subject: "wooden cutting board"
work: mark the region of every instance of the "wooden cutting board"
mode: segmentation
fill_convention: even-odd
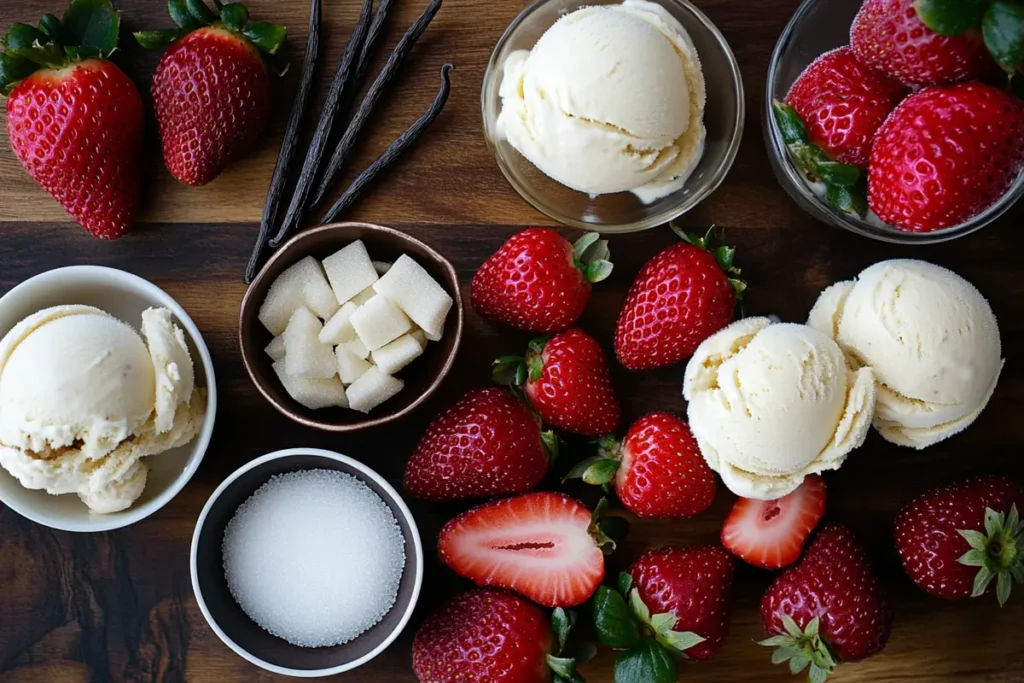
[[[268,450],[303,445],[334,449],[362,459],[395,483],[400,480],[405,460],[431,417],[467,387],[486,383],[491,358],[523,349],[527,336],[500,333],[468,310],[466,334],[458,364],[441,391],[399,426],[348,436],[332,436],[297,427],[271,409],[254,389],[243,369],[236,341],[237,312],[244,290],[242,278],[297,77],[296,68],[277,87],[275,125],[253,155],[201,190],[179,185],[163,170],[150,119],[143,221],[122,241],[101,244],[75,226],[52,199],[24,174],[5,142],[0,148],[0,292],[45,269],[74,264],[102,264],[132,271],[162,286],[187,309],[204,334],[216,365],[222,400],[213,442],[199,473],[175,500],[144,522],[113,533],[78,535],[45,529],[0,506],[0,678],[4,683],[92,681],[249,683],[276,679],[234,655],[207,627],[193,598],[188,569],[189,544],[197,514],[216,485],[234,469]],[[965,474],[995,472],[1024,478],[1024,344],[1024,284],[1019,276],[1020,208],[980,233],[949,244],[923,248],[894,247],[833,230],[810,219],[785,196],[770,173],[758,118],[769,53],[798,0],[697,0],[730,41],[743,68],[749,117],[739,158],[723,187],[681,221],[695,231],[713,224],[726,228],[751,287],[747,311],[802,322],[821,288],[884,258],[915,257],[933,261],[965,275],[990,299],[1000,322],[1007,365],[991,405],[968,432],[922,452],[894,448],[873,435],[837,474],[829,476],[829,514],[863,537],[895,602],[894,635],[885,653],[864,663],[841,666],[833,681],[854,682],[1024,681],[1024,594],[999,610],[994,598],[956,603],[934,600],[916,589],[903,574],[891,544],[891,521],[901,503],[928,486]],[[506,185],[482,139],[478,95],[490,48],[525,3],[521,0],[447,0],[358,151],[352,174],[363,168],[423,111],[433,97],[441,63],[454,61],[453,94],[446,111],[425,139],[350,217],[391,225],[429,242],[454,262],[466,288],[479,263],[520,227],[549,224]],[[681,667],[685,681],[758,682],[794,680],[753,642],[762,637],[758,601],[772,576],[744,565],[739,568],[732,630],[725,648],[710,662]],[[581,324],[609,347],[619,306],[641,264],[675,239],[665,228],[611,239],[616,272],[597,288]],[[465,583],[431,559],[419,609],[404,635],[376,661],[337,679],[354,683],[412,683],[410,645],[416,626]],[[611,562],[615,572],[650,546],[714,542],[733,498],[722,486],[714,507],[695,519],[676,523],[636,522],[625,548]],[[655,409],[684,411],[680,390],[682,366],[638,374],[612,368],[628,420]],[[297,61],[304,45],[308,6],[304,0],[252,0],[252,15],[290,27],[289,57]],[[357,12],[356,0],[324,0],[329,49],[319,91],[321,96]],[[162,1],[119,0],[126,30],[169,26]],[[2,0],[0,27],[63,10],[63,0]],[[119,60],[145,91],[157,59],[125,40]],[[461,507],[412,504],[429,552],[439,526]],[[419,0],[398,0],[388,37],[389,49],[425,4]],[[610,683],[613,654],[605,652],[583,671],[590,683]]]

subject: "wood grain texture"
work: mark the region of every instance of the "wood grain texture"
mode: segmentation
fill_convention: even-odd
[[[334,436],[298,428],[271,409],[253,388],[241,365],[236,339],[237,310],[245,289],[241,281],[280,135],[280,123],[260,151],[207,188],[192,190],[174,184],[153,153],[146,222],[117,243],[100,243],[70,223],[51,199],[22,173],[5,143],[0,150],[0,293],[50,267],[90,263],[123,268],[154,281],[188,309],[211,349],[222,394],[213,444],[193,481],[166,507],[142,523],[110,534],[76,535],[45,529],[0,506],[0,682],[257,682],[280,680],[235,656],[209,629],[196,606],[189,579],[188,554],[193,525],[204,502],[225,475],[260,454],[288,446],[328,447],[359,458],[397,484],[409,453],[431,417],[466,388],[486,383],[491,358],[523,349],[527,336],[500,333],[467,310],[467,331],[456,368],[438,394],[400,425],[354,435]],[[991,405],[970,430],[923,452],[895,448],[873,435],[839,472],[829,476],[829,516],[851,526],[864,539],[896,604],[894,635],[885,653],[864,663],[843,665],[833,679],[838,683],[981,681],[1005,683],[1024,682],[1024,656],[1019,627],[1024,615],[1024,594],[998,610],[994,598],[956,603],[940,601],[920,593],[903,574],[890,542],[892,518],[901,503],[924,488],[962,475],[992,472],[1024,478],[1024,368],[1024,287],[1018,278],[1020,208],[991,228],[954,243],[921,249],[888,246],[825,228],[811,220],[786,198],[770,174],[754,113],[736,166],[723,187],[683,221],[696,230],[713,222],[727,229],[750,284],[748,311],[802,322],[821,288],[884,258],[918,256],[951,268],[973,281],[990,300],[1000,321],[1007,365]],[[481,140],[477,94],[489,49],[522,2],[448,0],[359,155],[359,170],[430,102],[441,62],[455,60],[453,100],[435,130],[351,216],[398,227],[431,244],[455,263],[468,299],[468,282],[483,259],[522,225],[545,222],[505,184]],[[762,636],[758,607],[769,573],[740,567],[732,631],[723,651],[712,661],[682,668],[684,681],[758,683],[794,680],[752,642]],[[750,111],[755,112],[772,43],[797,1],[706,0],[698,4],[723,28],[744,67]],[[675,239],[668,230],[660,229],[612,239],[616,271],[598,287],[581,324],[609,347],[616,316],[632,278],[645,260]],[[449,596],[468,586],[430,557],[421,605],[408,629],[387,652],[363,668],[335,679],[352,683],[412,683],[410,645],[415,628]],[[713,509],[685,523],[635,522],[631,538],[609,567],[614,572],[651,546],[715,541],[733,497],[722,487]],[[616,366],[612,374],[629,420],[655,408],[682,411],[681,367],[634,374]],[[466,506],[413,503],[428,553],[440,524]],[[54,0],[4,0],[0,5],[0,26],[60,9]],[[252,1],[253,15],[303,28],[305,3]],[[331,62],[335,61],[357,3],[327,2]],[[166,25],[161,1],[121,1],[129,27]],[[400,10],[388,35],[391,45],[423,3],[397,0]],[[584,671],[590,683],[609,683],[613,653],[605,653]],[[148,56],[130,71],[143,84],[156,59]],[[294,85],[294,72],[281,88],[281,103]],[[134,64],[138,53],[130,47],[122,59]],[[583,452],[575,443],[567,462]]]

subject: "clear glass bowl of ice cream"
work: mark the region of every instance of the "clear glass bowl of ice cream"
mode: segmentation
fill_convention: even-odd
[[[610,233],[642,230],[670,221],[691,209],[720,185],[736,158],[744,123],[743,89],[738,64],[724,37],[705,15],[686,0],[594,0],[536,0],[512,22],[494,48],[484,79],[481,95],[485,139],[506,179],[535,208],[564,225]]]
[[[888,224],[869,210],[864,218],[834,209],[826,199],[824,184],[810,182],[793,160],[773,115],[772,100],[785,100],[793,84],[818,57],[849,43],[851,26],[864,0],[805,0],[797,10],[779,38],[770,61],[764,98],[762,104],[763,132],[772,168],[781,186],[802,209],[819,221],[874,239],[890,243],[919,245],[943,242],[961,237],[981,229],[1005,214],[1024,194],[1024,171],[1020,174],[999,199],[964,222],[956,225],[926,232],[905,231]]]

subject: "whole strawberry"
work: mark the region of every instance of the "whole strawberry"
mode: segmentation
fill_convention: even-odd
[[[711,658],[723,644],[729,626],[734,570],[733,560],[722,548],[710,546],[693,546],[685,548],[664,548],[647,552],[619,576],[618,590],[602,586],[595,596],[592,606],[596,635],[604,645],[624,651],[615,662],[615,683],[673,683],[679,679],[676,658],[682,657],[698,661]]]
[[[962,223],[990,206],[1003,195],[1024,164],[1024,108],[1019,101],[1000,89],[980,83],[926,88],[908,97],[894,112],[878,132],[873,149],[868,179],[868,200],[873,211],[883,220],[905,231],[926,232]]]
[[[580,317],[590,297],[591,284],[606,279],[612,271],[607,243],[596,233],[588,233],[572,245],[554,230],[547,228],[531,228],[514,235],[478,269],[472,280],[472,303],[478,313],[491,321],[519,329],[539,333],[557,332],[572,326]]]
[[[525,359],[513,356],[502,357],[495,361],[494,378],[501,383],[523,388],[531,405],[545,423],[553,427],[581,435],[596,436],[612,432],[618,427],[621,417],[621,409],[613,389],[604,352],[594,339],[578,328],[573,328],[547,338],[531,341]]]
[[[860,64],[849,47],[842,47],[817,58],[793,84],[785,100],[799,115],[807,129],[810,143],[819,146],[830,158],[862,169],[867,167],[875,133],[904,96],[905,90],[901,83]]]
[[[5,52],[0,53],[0,92],[7,96],[7,130],[13,151],[28,173],[86,230],[99,239],[116,239],[132,226],[140,190],[140,157],[143,129],[143,105],[136,87],[124,72],[105,58],[116,50],[121,17],[108,0],[74,0],[65,12],[63,21],[53,15],[45,14],[38,27],[15,23],[3,39]]]
[[[496,387],[471,390],[431,422],[406,466],[404,481],[405,490],[413,497],[430,501],[443,501],[526,492],[537,486],[546,474],[553,450],[557,443],[552,434],[542,434],[538,420],[528,408],[507,391]]]
[[[863,64],[912,86],[933,85],[983,78],[993,70],[994,65],[979,31],[970,30],[959,35],[942,35],[930,29],[922,20],[917,7],[923,4],[912,0],[865,0],[851,28],[851,48]]]
[[[570,624],[567,615],[558,609],[552,619],[541,609],[524,599],[508,593],[491,590],[473,590],[457,596],[439,612],[425,622],[417,632],[413,642],[413,669],[420,683],[551,683],[553,667],[567,674],[566,666],[574,674],[575,665],[572,659],[554,659],[568,634]],[[583,680],[557,676],[556,681]]]
[[[885,647],[891,631],[892,611],[863,547],[847,528],[830,523],[819,531],[799,563],[779,576],[763,596],[761,610],[764,627],[771,636],[762,645],[778,648],[772,662],[788,662],[792,671],[797,674],[809,668],[809,679],[815,682],[824,680],[839,662],[861,660],[878,653]]]
[[[995,579],[1000,606],[1008,599],[1013,581],[1024,582],[1024,527],[1018,513],[1024,509],[1024,488],[1008,478],[989,476],[970,479],[926,492],[902,508],[895,520],[895,542],[905,570],[916,584],[931,595],[948,599],[982,596]]]
[[[644,518],[680,519],[694,516],[707,509],[714,501],[716,486],[714,474],[707,464],[686,422],[674,414],[659,412],[644,416],[634,422],[621,442],[609,437],[601,441],[601,454],[583,461],[570,472],[567,478],[579,477],[589,484],[602,485],[614,482],[616,494],[625,507],[638,516]]]
[[[621,364],[631,370],[649,369],[678,363],[691,355],[701,342],[734,320],[738,294],[746,287],[738,278],[739,270],[733,267],[734,249],[724,246],[714,247],[711,230],[702,239],[677,231],[685,241],[662,250],[644,265],[631,287],[618,319],[615,337],[615,351]]]
[[[266,127],[271,109],[270,76],[262,54],[272,58],[284,42],[286,29],[271,24],[250,21],[245,6],[238,2],[219,6],[218,15],[200,0],[168,0],[169,11],[177,29],[138,32],[134,36],[145,49],[166,49],[153,75],[152,92],[166,166],[173,176],[183,183],[197,186],[209,183],[233,161],[247,153]]]

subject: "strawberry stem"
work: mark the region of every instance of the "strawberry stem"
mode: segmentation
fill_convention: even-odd
[[[1024,583],[1024,524],[1021,520],[1017,508],[1013,504],[1008,515],[987,508],[985,512],[985,533],[975,530],[959,530],[959,534],[967,541],[971,549],[958,559],[958,563],[979,568],[973,586],[972,597],[978,597],[984,594],[992,582],[996,580],[996,592],[999,605],[1003,606],[1009,597],[1013,583]]]

